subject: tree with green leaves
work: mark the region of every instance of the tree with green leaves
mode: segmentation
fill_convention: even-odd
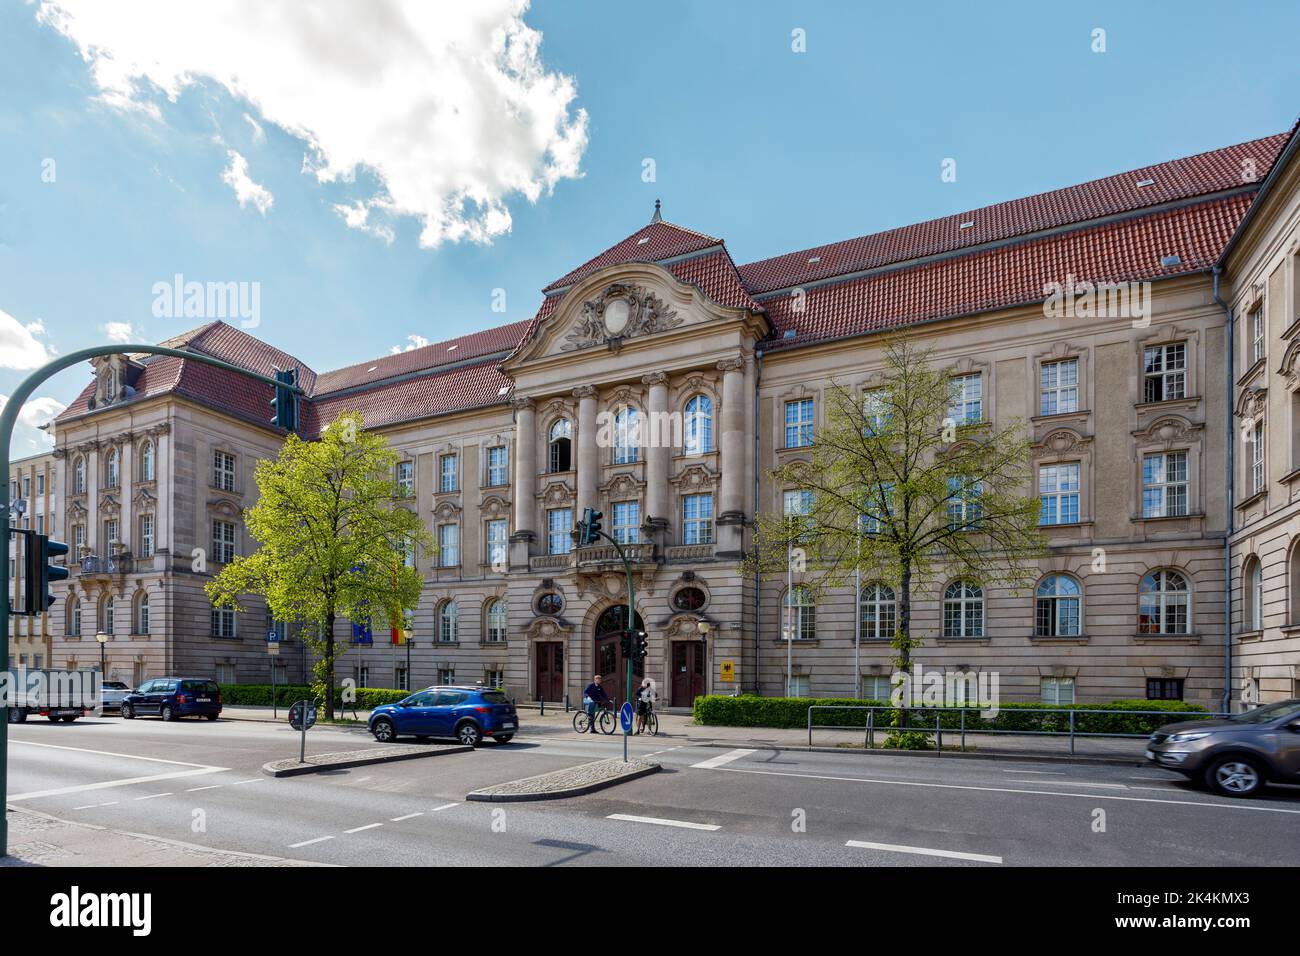
[[[791,514],[760,514],[745,571],[783,580],[793,560],[797,583],[809,589],[813,598],[857,581],[885,583],[896,590],[895,667],[906,670],[919,640],[912,632],[913,596],[956,576],[985,586],[1024,587],[1033,581],[1044,546],[1038,527],[1041,503],[1032,493],[1030,446],[1023,421],[1007,421],[997,426],[968,411],[959,421],[954,415],[953,373],[903,335],[885,342],[883,382],[860,391],[832,381],[824,394],[825,419],[805,460],[792,460],[770,473],[780,488],[802,491]]]
[[[433,541],[393,475],[398,458],[382,436],[364,430],[361,414],[347,411],[330,424],[316,441],[305,441],[290,433],[276,458],[259,460],[255,472],[259,499],[244,513],[248,530],[260,547],[251,555],[234,557],[205,588],[214,606],[240,609],[239,598],[249,593],[263,596],[274,619],[302,623],[303,636],[314,653],[315,688],[334,715],[336,646],[334,631],[338,618],[400,627],[418,604],[423,582],[420,574],[404,560],[417,545],[433,551]]]

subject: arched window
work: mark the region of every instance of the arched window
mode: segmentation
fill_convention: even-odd
[[[1288,624],[1293,625],[1300,623],[1300,538],[1293,543],[1288,556],[1288,577],[1289,609]]]
[[[811,640],[816,638],[816,609],[811,592],[806,586],[797,585],[792,589],[787,591],[783,597],[781,627],[784,634],[788,626],[791,640]]]
[[[488,607],[486,616],[487,622],[486,641],[491,642],[504,642],[506,638],[507,626],[506,603],[504,599],[498,599],[491,602]]]
[[[639,459],[640,431],[640,422],[638,410],[629,406],[622,406],[614,415],[614,464],[636,463]]]
[[[572,423],[567,419],[561,418],[553,423],[549,432],[549,450],[548,473],[565,472],[571,470],[572,464]]]
[[[141,480],[146,482],[155,480],[155,450],[152,442],[146,441],[141,447],[140,451],[141,473]]]
[[[446,600],[439,606],[438,617],[438,641],[443,642],[458,642],[458,609],[454,601]]]
[[[119,466],[119,457],[117,449],[110,449],[107,454],[105,460],[105,487],[110,488],[118,488],[120,471]]]
[[[707,395],[700,394],[691,398],[685,405],[683,453],[689,455],[698,455],[714,451],[713,436],[713,402]]]
[[[1253,632],[1262,631],[1262,613],[1263,595],[1262,564],[1257,556],[1250,555],[1243,566],[1243,592],[1244,610],[1243,619],[1247,630]]]
[[[1036,621],[1035,632],[1037,636],[1048,637],[1080,636],[1081,630],[1081,588],[1076,580],[1064,574],[1051,574],[1042,579],[1036,590]]]
[[[890,640],[894,637],[896,617],[896,603],[894,590],[886,585],[878,583],[864,585],[859,598],[860,618],[860,640]]]
[[[86,476],[85,459],[79,456],[75,460],[73,466],[73,493],[78,495],[86,492]]]
[[[984,613],[984,596],[981,588],[976,584],[966,581],[955,581],[948,586],[944,595],[944,638],[977,638],[983,636]]]
[[[100,624],[100,632],[110,635],[113,635],[114,599],[110,596],[106,596],[101,603]]]
[[[139,635],[146,635],[150,633],[149,600],[148,592],[141,592],[136,599],[133,620],[133,633]]]
[[[66,635],[72,637],[80,637],[81,633],[81,604],[80,599],[76,597],[72,597],[68,603],[66,608],[65,631]]]
[[[1142,579],[1140,586],[1139,633],[1164,634],[1190,634],[1190,590],[1186,579],[1180,572],[1162,569],[1151,572]]]

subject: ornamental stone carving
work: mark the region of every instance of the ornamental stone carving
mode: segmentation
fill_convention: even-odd
[[[625,339],[666,331],[682,324],[683,320],[667,307],[655,294],[630,283],[613,283],[595,298],[584,303],[579,318],[567,335],[561,351],[572,351],[609,343],[618,343]]]

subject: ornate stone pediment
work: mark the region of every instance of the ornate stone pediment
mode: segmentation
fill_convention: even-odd
[[[600,488],[611,500],[629,500],[638,497],[644,489],[646,482],[637,480],[632,474],[622,473],[615,476]]]
[[[114,495],[108,494],[102,494],[98,503],[98,508],[101,514],[115,515],[120,512],[120,502]]]
[[[433,508],[433,514],[437,520],[445,522],[457,519],[463,510],[454,502],[450,500],[443,500],[437,506]]]
[[[1157,418],[1144,429],[1134,432],[1134,436],[1142,443],[1169,446],[1188,442],[1198,438],[1203,429],[1203,425],[1193,423],[1179,416],[1167,415]]]
[[[150,506],[155,504],[157,500],[156,496],[149,487],[141,486],[132,499],[135,505]]]
[[[237,503],[227,498],[214,498],[207,501],[207,510],[212,513],[220,514],[238,518],[241,514],[241,509]]]
[[[594,297],[583,303],[580,315],[566,336],[560,351],[571,351],[606,344],[614,344],[625,339],[666,331],[682,324],[683,320],[654,293],[633,283],[614,282]]]
[[[1241,391],[1238,396],[1235,409],[1235,414],[1244,419],[1252,419],[1260,415],[1265,411],[1267,404],[1267,388],[1263,386],[1252,386]]]
[[[701,464],[693,464],[684,469],[670,480],[683,493],[691,493],[715,489],[719,479],[719,475]]]
[[[548,507],[560,507],[573,504],[575,498],[575,493],[565,482],[551,482],[537,497]]]
[[[555,616],[540,615],[533,618],[524,629],[525,636],[529,639],[551,639],[561,636],[566,636],[572,629]]]
[[[496,495],[491,495],[484,499],[480,507],[480,512],[485,516],[491,518],[497,518],[508,517],[510,509],[510,502]]]
[[[1093,438],[1084,436],[1070,428],[1056,428],[1048,432],[1042,439],[1033,446],[1034,457],[1067,455],[1085,448],[1091,444]]]

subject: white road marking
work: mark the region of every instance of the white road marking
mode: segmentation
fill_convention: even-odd
[[[431,812],[435,812],[455,807],[460,804],[453,802],[436,807],[432,808]]]
[[[163,793],[158,793],[132,798],[137,801],[152,799],[160,797],[170,796],[174,794],[170,792]]]
[[[111,801],[107,802],[80,806],[72,808],[75,810],[79,810],[102,807],[116,805],[119,801]]]
[[[917,855],[948,858],[1002,864],[1003,858],[999,856],[986,855],[901,845],[896,845],[862,841],[848,840],[845,845],[849,847],[880,850]]]
[[[1068,786],[1077,786],[1114,789],[1129,789],[1126,785],[1115,783],[1097,783],[1077,781],[1060,781],[1050,783]],[[1011,780],[1007,782],[1026,783],[1037,783],[1037,781],[1027,780]]]
[[[289,845],[288,848],[299,848],[317,843],[334,839],[334,836],[330,835],[331,836],[324,836],[304,841]]]
[[[203,764],[153,757],[95,750],[91,749],[22,740],[10,738],[10,743],[21,745],[63,750],[100,755],[117,757],[184,766],[209,769],[218,769]]]
[[[36,742],[14,739],[10,737],[11,744],[122,758],[192,768],[187,770],[84,784],[11,795],[7,799],[11,802],[131,785],[181,777],[200,775],[226,771],[228,768],[160,758]]]
[[[1016,773],[1040,775],[1064,775],[1064,772],[1048,771],[1016,770],[1011,770],[1003,769],[1001,772],[1008,774],[1012,773]]]
[[[185,792],[196,792],[200,791],[220,788],[221,785],[209,785],[205,786],[187,789]]]
[[[373,823],[371,824],[365,825],[346,830],[343,832],[346,834],[351,834],[383,826],[383,823]]]
[[[757,752],[753,749],[735,749],[725,753],[692,765],[692,769],[715,769],[732,762]]]
[[[608,815],[607,819],[643,823],[689,829],[709,831],[716,831],[722,828],[717,825],[696,823],[692,822],[615,813]]]
[[[239,781],[235,781],[229,784],[231,786],[235,785],[239,785],[252,783],[257,782],[261,782],[263,778],[252,778]]]
[[[1009,788],[864,778],[723,767],[718,771],[750,774],[898,786],[1047,796],[1193,806],[1300,815],[1300,809],[1258,806],[1241,802],[1227,803],[1181,800],[1173,800],[1102,794],[1078,794],[1062,791],[1044,791]]]
[[[390,822],[399,822],[423,815],[423,812],[415,812],[409,814],[393,818],[390,818]]]

